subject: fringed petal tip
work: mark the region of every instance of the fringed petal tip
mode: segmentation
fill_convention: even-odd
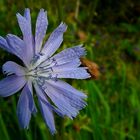
[[[49,127],[49,130],[54,137],[55,133],[56,135],[57,133],[56,129],[52,129],[52,131]]]
[[[24,12],[30,12],[30,9],[29,8],[25,8]]]
[[[86,55],[87,52],[86,51],[85,47],[82,47],[85,45],[82,44],[72,47],[76,53],[79,58]]]
[[[48,12],[46,11],[42,8],[41,7],[40,12],[44,13],[42,12]]]
[[[16,16],[19,20],[19,18],[23,18],[21,14],[20,13],[16,13]]]
[[[66,31],[68,26],[67,25],[66,23],[62,22],[61,22],[59,26],[57,27],[59,27],[61,32],[65,32]]]

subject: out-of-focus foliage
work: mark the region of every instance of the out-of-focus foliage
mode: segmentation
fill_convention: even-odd
[[[6,98],[0,98],[0,140],[13,140],[17,139],[22,140],[54,140],[52,139],[62,140],[139,140],[140,138],[140,74],[140,1],[136,0],[89,0],[19,0],[21,1],[13,0],[0,0],[0,35],[5,36],[8,32],[22,36],[17,23],[15,14],[18,12],[23,12],[25,7],[29,7],[32,12],[32,23],[34,27],[37,14],[40,8],[45,8],[48,12],[49,26],[46,37],[46,39],[52,30],[59,25],[60,21],[65,21],[68,25],[68,31],[65,33],[64,42],[60,49],[73,46],[83,42],[87,51],[87,58],[94,61],[99,65],[101,73],[100,79],[96,81],[90,80],[68,80],[68,82],[78,89],[83,91],[89,96],[87,101],[88,105],[85,109],[81,111],[77,118],[73,120],[73,121],[67,118],[63,119],[55,115],[56,125],[58,132],[55,136],[52,137],[45,125],[39,112],[38,112],[36,117],[33,116],[31,121],[29,130],[21,130],[18,124],[16,114],[16,105],[19,97],[19,93],[14,96]],[[0,50],[0,67],[5,62],[11,59],[20,63],[15,56],[9,54],[2,50]],[[2,73],[0,76],[3,77]]]

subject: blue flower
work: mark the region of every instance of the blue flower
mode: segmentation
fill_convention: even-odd
[[[12,61],[6,62],[2,67],[3,73],[7,75],[7,77],[0,81],[0,96],[5,97],[9,96],[21,90],[22,90],[19,99],[17,106],[17,114],[20,126],[23,128],[28,128],[30,119],[32,114],[36,114],[37,110],[33,98],[33,88],[35,89],[39,104],[40,109],[43,117],[46,124],[49,128],[53,135],[56,131],[54,121],[53,111],[62,117],[67,116],[72,119],[78,114],[80,110],[86,106],[84,99],[86,98],[86,95],[79,91],[75,89],[64,81],[59,80],[60,78],[64,78],[85,79],[90,77],[86,70],[87,68],[83,67],[79,67],[81,63],[79,58],[85,55],[85,51],[82,45],[75,46],[71,48],[66,49],[57,54],[53,55],[60,46],[63,40],[63,33],[66,31],[67,27],[65,23],[61,23],[51,34],[45,44],[43,42],[46,32],[48,26],[47,13],[44,9],[41,9],[38,15],[36,23],[35,36],[33,36],[32,31],[31,23],[30,10],[25,8],[24,17],[17,12],[17,19],[21,30],[23,35],[23,39],[21,39],[15,35],[9,34],[4,38],[0,36],[0,47],[5,50],[15,55],[23,61],[24,66],[21,66],[16,63]],[[48,98],[50,99],[53,104],[49,102]]]

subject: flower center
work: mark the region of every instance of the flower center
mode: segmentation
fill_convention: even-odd
[[[45,81],[43,80],[52,79],[56,80],[57,79],[57,75],[53,75],[53,65],[54,67],[57,63],[55,59],[47,57],[45,55],[38,53],[40,54],[35,55],[35,56],[31,62],[31,66],[30,67],[26,73],[25,76],[29,77],[33,77],[31,78],[38,80],[40,84],[41,83]]]

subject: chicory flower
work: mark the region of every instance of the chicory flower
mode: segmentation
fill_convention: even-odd
[[[17,36],[12,34],[8,34],[5,38],[0,36],[0,47],[5,50],[15,55],[23,61],[23,66],[19,65],[13,61],[9,61],[5,63],[2,67],[3,73],[7,75],[7,77],[0,81],[0,96],[5,97],[12,95],[22,89],[17,106],[17,114],[20,126],[23,128],[28,128],[29,124],[32,114],[36,114],[37,110],[33,97],[33,88],[35,89],[38,99],[39,105],[41,112],[46,124],[49,128],[52,134],[56,132],[54,120],[53,112],[55,112],[62,117],[67,116],[72,119],[78,114],[80,110],[86,106],[86,102],[84,100],[87,96],[74,88],[65,82],[58,79],[62,78],[85,79],[91,77],[87,72],[85,67],[80,67],[81,62],[79,58],[85,55],[85,49],[80,45],[69,48],[64,50],[59,53],[54,55],[56,51],[60,46],[63,40],[63,35],[67,28],[66,23],[61,23],[52,33],[49,37],[45,44],[43,42],[46,32],[48,26],[47,13],[44,9],[41,9],[38,15],[36,23],[35,35],[33,37],[32,31],[30,11],[29,9],[25,9],[24,15],[17,13],[17,20],[23,35],[23,39],[21,39]]]

